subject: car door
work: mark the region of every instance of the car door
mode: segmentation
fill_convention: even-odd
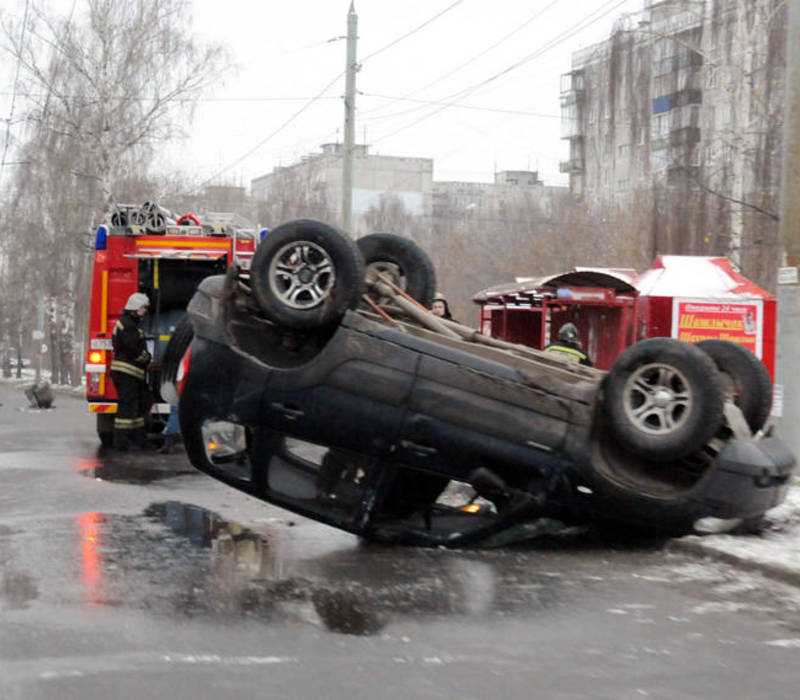
[[[383,454],[388,452],[398,436],[416,372],[419,354],[409,349],[399,348],[385,339],[342,325],[319,355],[310,363],[294,369],[275,369],[270,377],[262,408],[265,424],[285,434],[362,453]]]

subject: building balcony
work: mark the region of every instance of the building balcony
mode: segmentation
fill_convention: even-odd
[[[559,162],[559,170],[561,173],[576,174],[584,173],[584,162],[582,158],[571,158],[570,160]]]

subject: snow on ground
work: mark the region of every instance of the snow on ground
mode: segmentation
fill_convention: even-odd
[[[694,536],[683,539],[700,544],[705,548],[771,567],[777,567],[793,572],[800,576],[800,480],[795,476],[795,481],[790,488],[785,502],[767,513],[767,525],[761,533],[756,535],[726,534]]]

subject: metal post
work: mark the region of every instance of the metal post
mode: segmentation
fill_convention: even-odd
[[[782,249],[786,256],[785,267],[780,270],[778,283],[778,320],[776,376],[776,392],[783,398],[780,414],[781,434],[795,454],[800,455],[800,363],[798,363],[797,348],[800,341],[800,288],[798,284],[797,267],[800,263],[800,0],[789,0],[788,9],[787,62],[783,134],[783,154],[780,207],[780,237]]]
[[[348,13],[346,77],[344,137],[343,166],[343,176],[342,189],[343,193],[342,208],[342,226],[345,232],[352,233],[352,201],[353,179],[353,156],[355,132],[355,77],[358,69],[356,56],[357,30],[357,15],[352,1],[351,3]]]

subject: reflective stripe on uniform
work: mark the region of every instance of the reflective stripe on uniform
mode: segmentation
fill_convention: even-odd
[[[132,364],[116,359],[111,362],[110,371],[118,371],[132,376],[143,381],[145,378],[145,372],[144,368],[138,367]]]
[[[120,430],[137,429],[145,427],[145,419],[141,417],[130,419],[115,417],[114,422],[114,430]]]
[[[555,345],[544,349],[547,352],[554,352],[566,354],[568,359],[575,362],[579,362],[587,357],[585,353],[579,350],[565,346],[560,345],[556,346]]]

